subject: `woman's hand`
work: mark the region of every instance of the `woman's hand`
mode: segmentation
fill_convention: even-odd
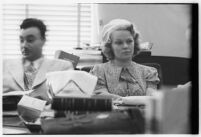
[[[119,98],[113,99],[113,105],[119,105],[123,104],[123,98],[121,97],[117,97]]]

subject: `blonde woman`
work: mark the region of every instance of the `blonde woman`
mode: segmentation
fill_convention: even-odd
[[[137,47],[139,46],[139,34],[132,23],[127,20],[121,19],[114,19],[104,26],[102,33],[102,38],[103,54],[107,57],[109,61],[105,63],[96,65],[94,67],[91,71],[91,73],[97,76],[98,80],[94,93],[95,95],[100,96],[108,97],[114,99],[126,96],[142,96],[151,95],[154,90],[152,89],[156,89],[159,82],[158,74],[156,69],[154,68],[135,63],[132,59],[134,55],[135,55],[137,51]]]

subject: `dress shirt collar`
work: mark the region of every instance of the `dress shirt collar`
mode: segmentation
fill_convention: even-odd
[[[44,59],[44,56],[42,56],[36,60],[32,61],[34,68],[36,68],[38,70]],[[31,61],[24,59],[23,62],[24,66],[29,66],[31,63]]]

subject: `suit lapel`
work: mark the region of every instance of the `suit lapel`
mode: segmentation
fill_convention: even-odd
[[[46,74],[48,70],[50,63],[49,65],[48,59],[45,59],[45,57],[40,67],[39,68],[34,80],[32,88],[46,81]]]
[[[18,84],[23,90],[25,90],[24,81],[24,75],[22,59],[19,59],[14,61],[8,65],[8,68],[11,73],[11,74]]]

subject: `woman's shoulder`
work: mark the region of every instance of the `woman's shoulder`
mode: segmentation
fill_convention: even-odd
[[[136,68],[137,70],[142,72],[146,74],[146,73],[150,74],[151,73],[157,73],[157,69],[153,66],[151,65],[153,64],[147,63],[148,64],[144,63],[146,64],[141,64],[134,62],[133,63],[133,64]]]
[[[92,72],[94,72],[103,73],[106,69],[107,71],[107,69],[109,65],[109,64],[107,61],[106,63],[96,64],[93,66]]]
[[[149,64],[140,64],[136,63],[135,66],[136,66],[138,73],[140,70],[142,75],[143,73],[143,75],[147,81],[157,81],[158,83],[159,79],[158,76],[158,72],[156,68],[152,66],[147,66],[152,64],[148,63]]]
[[[150,63],[145,63],[141,64],[134,62],[132,62],[134,66],[141,69],[142,70],[146,70],[149,69],[147,70],[157,69]]]
[[[94,68],[105,69],[106,69],[106,68],[111,66],[110,62],[105,62],[107,63],[103,63],[94,65]]]

